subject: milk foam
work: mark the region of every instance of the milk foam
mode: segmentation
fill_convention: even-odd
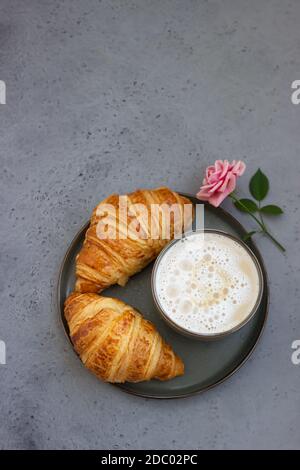
[[[212,334],[226,332],[243,322],[254,308],[259,294],[260,287],[258,270],[254,261],[246,249],[234,240],[221,234],[205,232],[191,234],[176,243],[168,249],[157,267],[156,280],[156,291],[158,300],[163,310],[173,322],[189,331],[202,334]]]

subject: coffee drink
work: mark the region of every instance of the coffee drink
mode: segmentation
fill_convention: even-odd
[[[259,268],[250,251],[241,243],[221,232],[207,232],[192,233],[170,246],[159,260],[156,271],[154,290],[157,301],[161,309],[172,322],[192,333],[203,335],[221,334],[236,328],[248,318],[257,303],[261,290],[261,277]]]

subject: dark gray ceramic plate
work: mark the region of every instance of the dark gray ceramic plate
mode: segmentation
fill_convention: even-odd
[[[207,390],[221,383],[228,378],[244,364],[254,349],[260,337],[268,315],[269,293],[267,277],[262,258],[254,243],[248,242],[250,247],[256,255],[260,263],[263,273],[265,286],[261,303],[259,308],[252,320],[239,331],[228,336],[221,340],[213,342],[201,342],[183,336],[175,332],[165,323],[156,309],[151,292],[151,278],[152,264],[140,273],[132,277],[125,287],[115,286],[105,291],[104,295],[119,298],[138,309],[143,315],[154,323],[164,338],[169,342],[185,363],[185,375],[167,382],[152,381],[135,384],[128,383],[117,385],[125,391],[140,396],[155,398],[177,398],[184,397]],[[73,290],[74,285],[75,257],[81,247],[88,224],[86,224],[79,232],[72,242],[63,260],[59,276],[58,287],[58,308],[66,332],[69,338],[68,329],[63,312],[63,305],[66,298]],[[235,218],[221,208],[216,209],[209,205],[205,206],[205,228],[219,229],[241,237],[247,232]],[[186,194],[197,205],[198,200]]]

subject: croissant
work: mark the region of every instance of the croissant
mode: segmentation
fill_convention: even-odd
[[[107,382],[121,383],[126,381],[131,382],[137,382],[158,379],[162,381],[171,379],[184,373],[184,365],[180,358],[175,354],[170,346],[164,342],[154,325],[145,319],[135,309],[121,301],[113,298],[103,297],[93,293],[82,294],[74,292],[67,299],[65,303],[65,317],[69,325],[70,335],[75,348],[85,366],[97,376]]]
[[[182,233],[184,227],[191,223],[193,215],[191,202],[185,198],[165,187],[152,190],[139,190],[121,197],[125,198],[128,210],[125,219],[122,215],[119,195],[113,194],[103,201],[94,209],[82,248],[76,258],[76,278],[75,291],[82,292],[100,292],[104,289],[114,284],[125,285],[129,277],[140,271],[155,258],[170,239],[174,238],[174,234]],[[99,236],[99,227],[107,229],[107,237]],[[163,207],[161,212],[154,212],[155,207]],[[170,210],[173,206],[178,210],[176,214]]]

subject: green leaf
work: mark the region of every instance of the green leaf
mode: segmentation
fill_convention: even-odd
[[[257,233],[256,231],[252,231],[248,233],[243,236],[243,240],[246,241],[252,238],[253,235]]]
[[[267,205],[265,206],[260,208],[260,212],[261,212],[268,215],[279,215],[283,214],[283,211],[279,206],[275,205]]]
[[[253,213],[258,211],[258,207],[255,201],[254,201],[250,199],[241,199],[237,201],[234,204],[237,209],[243,212],[249,212]]]
[[[251,179],[249,185],[250,192],[253,197],[258,201],[259,201],[263,200],[266,196],[269,190],[269,181],[266,175],[259,169],[257,171]]]

